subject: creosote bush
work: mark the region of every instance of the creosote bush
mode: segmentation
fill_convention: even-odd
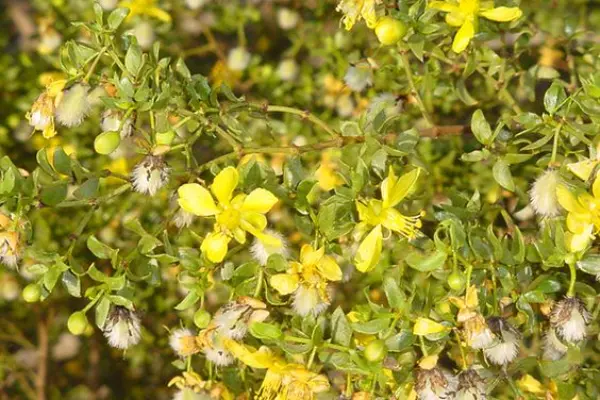
[[[303,400],[308,399],[600,399],[600,348],[598,337],[600,254],[597,235],[600,231],[600,88],[599,5],[585,0],[394,0],[288,1],[144,0],[114,1],[8,1],[3,22],[0,86],[0,391],[6,398],[49,399]]]

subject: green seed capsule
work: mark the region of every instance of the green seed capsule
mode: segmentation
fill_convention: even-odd
[[[384,45],[392,45],[398,42],[406,34],[407,30],[407,26],[402,21],[395,19],[391,17],[382,17],[375,27],[375,32],[380,43]]]
[[[80,335],[84,333],[88,325],[88,322],[85,313],[81,311],[72,313],[69,318],[67,324],[69,331],[74,335]]]
[[[121,140],[119,132],[113,131],[104,132],[97,136],[94,142],[94,148],[97,153],[106,155],[111,153],[117,149],[119,145]]]
[[[388,350],[383,340],[374,340],[367,345],[364,350],[364,355],[367,360],[371,362],[378,362],[383,360],[387,354]]]
[[[448,276],[447,281],[448,284],[451,289],[455,291],[459,291],[463,289],[465,284],[466,280],[464,276],[461,272],[455,271]]]
[[[198,309],[194,315],[194,323],[199,329],[203,329],[207,327],[210,322],[211,318],[211,316],[208,312],[203,309]]]
[[[156,141],[157,145],[165,145],[170,146],[176,135],[175,131],[170,130],[165,132],[160,133],[156,133]]]
[[[33,283],[28,285],[24,288],[22,292],[22,296],[25,301],[30,303],[37,302],[39,301],[41,294],[41,289],[39,285],[37,284]]]

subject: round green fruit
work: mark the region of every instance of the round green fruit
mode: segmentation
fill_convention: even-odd
[[[391,45],[395,44],[402,39],[402,37],[407,33],[407,28],[406,24],[399,20],[395,19],[391,17],[382,17],[379,21],[375,27],[375,32],[378,39],[381,44],[386,45]]]
[[[463,289],[465,284],[466,280],[464,276],[461,272],[455,271],[448,276],[447,281],[448,284],[451,289],[455,291],[459,291]]]
[[[72,313],[69,318],[67,324],[69,331],[74,335],[80,335],[84,333],[88,325],[88,322],[85,313],[81,311]]]
[[[194,323],[199,329],[203,329],[207,327],[210,322],[211,318],[211,316],[207,311],[203,309],[198,309],[194,315]]]
[[[115,131],[107,131],[102,133],[95,138],[94,144],[94,148],[97,153],[105,155],[111,153],[117,149],[121,141],[120,133]]]
[[[378,362],[383,360],[387,354],[388,350],[383,340],[374,340],[367,345],[364,350],[364,355],[367,360],[371,362]]]
[[[23,299],[27,302],[30,303],[38,302],[40,298],[41,294],[41,289],[39,285],[34,283],[28,285],[23,289],[22,294]]]

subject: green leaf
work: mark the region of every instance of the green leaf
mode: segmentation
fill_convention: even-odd
[[[544,106],[547,112],[552,115],[557,111],[560,104],[566,99],[566,95],[565,91],[563,87],[559,82],[555,80],[550,87],[546,92],[544,96]]]
[[[69,157],[61,147],[57,147],[54,152],[53,159],[53,163],[56,170],[58,172],[65,175],[70,175],[71,171],[71,160]]]
[[[81,285],[79,277],[71,272],[70,270],[66,270],[62,275],[61,281],[64,286],[70,295],[74,297],[81,297]]]
[[[133,302],[131,300],[119,295],[109,295],[107,296],[106,296],[110,302],[119,306],[125,307],[130,310],[133,310],[134,308]]]
[[[349,346],[351,341],[352,335],[352,330],[346,316],[343,311],[339,306],[333,313],[331,317],[331,335],[333,343],[339,344],[345,346]]]
[[[385,344],[389,351],[394,352],[400,352],[411,347],[414,342],[415,337],[410,330],[402,330],[401,332],[386,339]]]
[[[590,254],[592,255],[587,255],[576,264],[579,269],[586,273],[597,276],[600,275],[600,254]]]
[[[413,251],[407,256],[405,260],[408,265],[412,268],[422,272],[427,272],[437,270],[443,267],[447,257],[447,255],[444,251],[436,250],[430,254],[424,254],[419,251]]]
[[[174,67],[176,72],[180,75],[185,79],[187,80],[191,80],[191,74],[185,62],[182,58],[179,58],[175,63]]]
[[[103,329],[109,312],[111,303],[109,299],[105,296],[100,300],[96,306],[95,311],[95,322],[98,328]]]
[[[45,205],[50,206],[55,206],[65,200],[67,195],[67,182],[59,182],[54,184],[47,186],[43,188],[40,194],[40,199]]]
[[[272,324],[260,322],[255,322],[249,325],[249,331],[251,335],[258,339],[269,340],[276,340],[280,339],[283,335],[281,329],[277,326]]]
[[[513,192],[515,191],[515,186],[511,172],[508,163],[502,159],[498,159],[495,163],[492,170],[494,178],[496,182],[506,189]]]
[[[389,306],[395,309],[401,309],[404,305],[406,299],[404,293],[400,289],[397,282],[394,278],[388,276],[383,279],[383,288],[387,298]]]
[[[180,303],[175,306],[175,309],[179,311],[185,310],[193,306],[200,298],[200,297],[196,291],[190,291],[186,296]]]
[[[87,238],[87,246],[90,251],[98,258],[103,259],[110,259],[116,250],[113,249],[99,241],[95,236],[92,235]]]
[[[352,211],[353,205],[353,200],[344,196],[334,195],[321,204],[318,215],[318,222],[319,230],[326,236],[329,241],[332,241],[350,232],[354,228],[355,224]]]
[[[114,30],[116,30],[121,24],[127,16],[129,13],[129,9],[127,8],[117,8],[110,13],[108,17],[107,22],[109,29]]]
[[[471,123],[471,129],[473,133],[479,142],[485,145],[491,144],[492,137],[492,130],[483,113],[479,108],[473,113]]]
[[[85,200],[93,198],[97,195],[99,186],[99,178],[92,178],[87,180],[79,187],[73,192],[73,196],[79,199]]]
[[[368,334],[376,334],[381,332],[387,329],[389,325],[389,318],[379,318],[366,322],[360,322],[352,323],[351,326],[353,330],[359,333]]]
[[[137,77],[143,65],[142,51],[141,47],[137,44],[132,43],[127,51],[125,58],[125,66],[127,70],[133,77]]]
[[[268,257],[266,267],[271,270],[278,271],[276,272],[281,272],[285,271],[288,267],[288,263],[286,259],[280,254],[273,254]]]

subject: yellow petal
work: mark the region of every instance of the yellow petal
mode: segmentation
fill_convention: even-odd
[[[211,216],[218,213],[218,209],[209,191],[205,188],[198,184],[192,183],[194,184],[183,184],[178,190],[178,203],[184,210],[198,216]]]
[[[54,122],[50,122],[45,128],[42,133],[43,137],[47,139],[54,137],[56,134],[55,125],[54,127]]]
[[[475,285],[471,285],[466,291],[465,300],[465,306],[471,308],[476,308],[478,305],[478,300],[477,289]]]
[[[430,370],[437,366],[438,359],[438,355],[428,355],[430,356],[423,357],[418,363],[419,367],[426,370]]]
[[[557,200],[562,207],[569,212],[578,213],[586,210],[583,210],[576,197],[565,185],[558,185],[556,189]]]
[[[284,274],[278,274],[271,276],[269,282],[272,287],[276,289],[279,293],[283,295],[287,295],[292,293],[298,288],[299,280],[298,276],[294,274]]]
[[[201,245],[201,250],[211,262],[216,263],[220,263],[224,259],[228,249],[228,244],[231,239],[224,234],[220,232],[212,232],[206,236]]]
[[[381,226],[377,225],[367,236],[360,245],[355,256],[354,262],[357,269],[361,272],[367,272],[374,268],[379,261],[382,249],[382,233]]]
[[[465,21],[465,17],[463,13],[459,12],[451,12],[446,15],[445,20],[448,25],[455,27],[459,27],[463,25]]]
[[[421,221],[417,218],[413,217],[413,218],[406,217],[397,210],[389,207],[382,212],[382,225],[387,228],[404,236],[410,239],[414,239],[417,235],[419,231],[418,230],[421,226]]]
[[[266,246],[274,248],[281,248],[283,245],[282,241],[277,237],[267,234],[260,232],[262,233],[254,234],[254,236]]]
[[[577,177],[584,181],[587,181],[595,167],[599,162],[595,160],[584,160],[579,162],[573,163],[567,165],[567,169],[573,173]]]
[[[239,179],[239,175],[237,169],[233,167],[227,167],[220,172],[215,178],[211,186],[211,190],[219,202],[225,205],[229,203],[232,197],[233,192],[237,186]]]
[[[589,225],[591,225],[592,218],[590,214],[582,214],[570,213],[567,215],[566,224],[568,229],[573,233],[580,233],[587,229]]]
[[[450,3],[446,1],[430,1],[428,4],[428,8],[431,8],[446,12],[455,12],[459,11],[459,7]]]
[[[589,224],[588,228],[581,233],[574,234],[569,232],[566,233],[565,238],[566,243],[567,247],[570,252],[578,252],[582,251],[587,248],[593,238],[593,226]]]
[[[263,214],[268,212],[278,201],[277,197],[267,190],[259,188],[252,191],[244,200],[242,207],[243,211],[252,211],[257,212]]]
[[[452,50],[457,53],[459,53],[465,50],[474,36],[475,32],[474,28],[473,21],[467,18],[457,33],[454,39],[452,46]]]
[[[423,336],[431,334],[434,334],[446,331],[448,328],[441,324],[427,318],[418,317],[413,328],[413,335]]]
[[[394,207],[396,205],[410,193],[418,179],[420,172],[419,168],[413,170],[403,175],[397,179],[391,167],[388,176],[381,184],[382,199],[384,208]]]
[[[367,27],[373,29],[377,23],[377,19],[375,7],[375,0],[365,0],[362,7],[361,14],[366,23]]]
[[[308,384],[310,388],[313,393],[321,393],[326,391],[330,389],[330,384],[328,378],[322,375],[318,374],[314,374],[314,375],[308,382]]]
[[[171,22],[171,17],[167,12],[156,7],[150,7],[152,8],[148,8],[145,12],[148,16],[154,17],[164,22],[169,23]]]
[[[540,382],[531,376],[532,375],[527,374],[517,381],[517,386],[522,390],[529,393],[538,394],[542,395],[546,393],[545,389]]]
[[[596,177],[592,186],[592,190],[594,198],[600,200],[600,178],[598,177]]]
[[[324,250],[325,252],[324,246],[316,250],[309,244],[306,244],[302,246],[300,254],[300,260],[302,264],[307,265],[316,265],[319,260],[324,256]]]
[[[517,7],[499,7],[488,10],[482,11],[478,14],[487,19],[500,22],[506,22],[516,20],[522,16],[522,11]]]
[[[342,279],[342,272],[339,266],[332,256],[324,256],[320,261],[317,266],[320,273],[323,277],[330,281],[338,281]]]
[[[261,231],[265,229],[267,225],[267,221],[266,217],[262,214],[255,212],[244,212],[242,215],[242,219],[253,226],[256,230]]]
[[[245,364],[253,368],[257,368],[262,369],[269,368],[273,365],[274,357],[267,347],[262,347],[257,351],[252,351],[246,346],[238,343],[231,339],[225,338],[223,340],[223,344],[228,351],[236,358]]]

